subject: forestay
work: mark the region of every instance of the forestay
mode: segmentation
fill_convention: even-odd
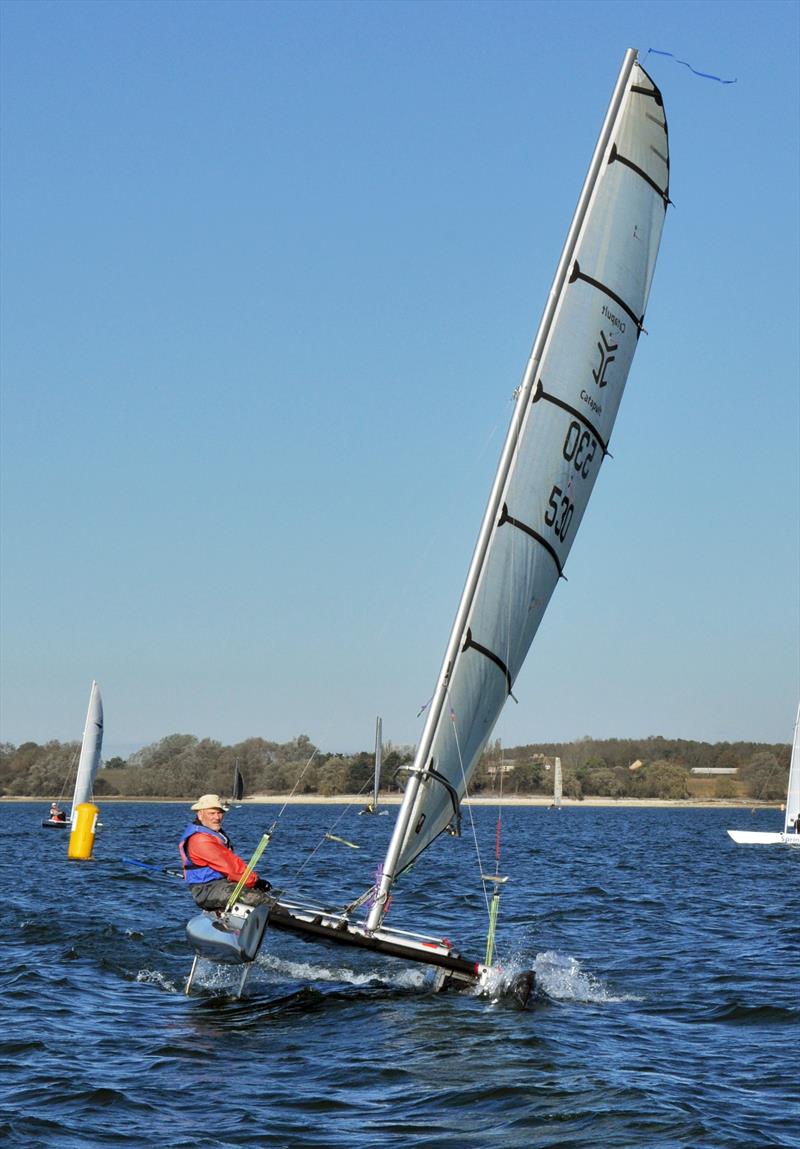
[[[458,804],[517,676],[564,567],[604,457],[643,322],[669,196],[669,167],[667,127],[660,93],[630,50],[623,64],[517,398],[515,410],[438,683],[411,772],[370,921],[373,928],[381,919],[392,882],[452,822],[457,831]]]

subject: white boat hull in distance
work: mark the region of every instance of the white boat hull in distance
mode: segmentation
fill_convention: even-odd
[[[771,844],[795,846],[800,847],[800,835],[774,832],[744,831],[728,829],[727,834],[738,844]]]

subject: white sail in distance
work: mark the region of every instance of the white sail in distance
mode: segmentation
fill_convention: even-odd
[[[436,688],[408,782],[368,924],[374,929],[381,921],[393,881],[451,823],[458,823],[458,806],[518,674],[564,566],[608,446],[617,411],[643,323],[669,197],[669,166],[667,126],[660,92],[629,49],[618,78],[519,391],[512,420]]]
[[[379,799],[380,783],[380,778],[382,763],[382,720],[379,716],[376,721],[375,750],[374,778],[373,785],[373,808],[377,809]]]
[[[784,833],[788,834],[794,832],[797,818],[800,813],[800,706],[798,706],[794,730],[785,813]]]
[[[72,804],[71,816],[74,822],[76,806],[90,801],[92,797],[94,781],[100,762],[103,734],[103,710],[101,693],[97,681],[92,682],[88,711],[84,730]]]

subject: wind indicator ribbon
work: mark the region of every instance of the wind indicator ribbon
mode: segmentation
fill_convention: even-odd
[[[649,48],[647,54],[655,54],[672,58],[678,63],[686,67],[695,75],[701,78],[710,79],[725,85],[736,83],[738,79],[725,79],[715,75],[697,70],[689,62],[677,58],[674,53],[667,51]]]

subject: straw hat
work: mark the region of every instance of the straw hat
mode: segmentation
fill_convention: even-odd
[[[191,810],[198,812],[211,809],[220,809],[226,812],[229,808],[217,794],[204,794],[191,806]]]

